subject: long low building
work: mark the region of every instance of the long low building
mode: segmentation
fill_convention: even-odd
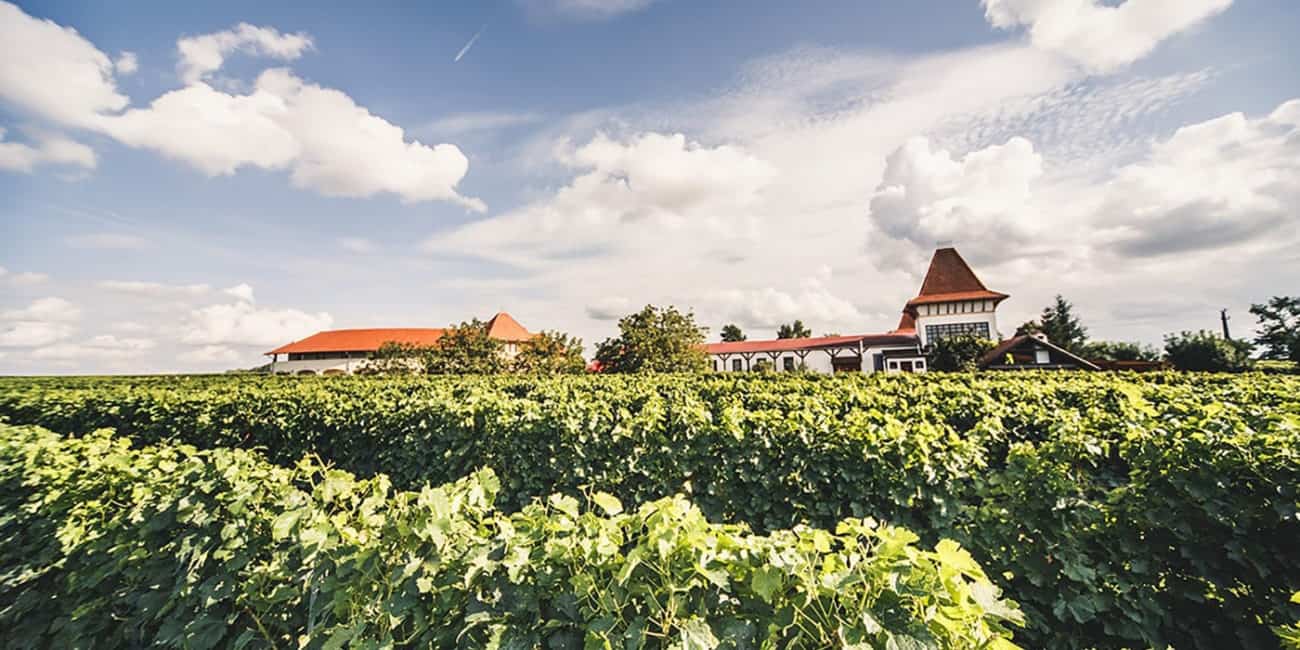
[[[397,343],[424,347],[436,344],[446,332],[446,328],[374,328],[370,329],[348,329],[323,331],[280,347],[264,354],[271,357],[270,372],[274,374],[319,375],[351,374],[363,369],[373,355],[386,343]],[[519,345],[535,336],[507,313],[499,312],[487,322],[488,335],[503,342],[505,355],[512,357],[518,353]]]
[[[825,373],[846,372],[926,372],[924,348],[932,341],[957,334],[972,334],[997,341],[996,309],[1009,295],[988,289],[953,247],[936,250],[917,296],[906,302],[898,326],[886,333],[806,338],[712,343],[705,346],[716,372],[737,372],[753,370],[761,364],[777,371],[806,370]]]

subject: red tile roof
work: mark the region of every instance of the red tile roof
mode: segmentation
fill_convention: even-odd
[[[301,340],[282,346],[265,354],[309,353],[322,352],[372,352],[378,350],[381,345],[388,342],[394,342],[425,346],[435,344],[445,333],[445,329],[411,328],[379,328],[377,329],[352,329],[325,331],[317,333]]]
[[[918,295],[907,303],[908,310],[915,305],[967,300],[991,299],[999,302],[1009,297],[1007,294],[991,291],[982,283],[955,248],[947,247],[935,251]]]
[[[864,346],[892,344],[915,344],[917,340],[913,332],[893,332],[886,334],[877,334],[842,336],[834,336],[713,343],[704,346],[706,352],[713,355],[730,354],[747,354],[789,351],[807,349],[821,349],[846,346],[856,346],[861,342]]]
[[[385,343],[394,342],[422,346],[433,345],[444,335],[446,328],[377,328],[373,329],[352,329],[323,331],[298,341],[284,345],[265,354],[336,352],[375,352]],[[529,340],[534,336],[506,312],[500,312],[487,322],[489,336],[502,341],[517,342]]]

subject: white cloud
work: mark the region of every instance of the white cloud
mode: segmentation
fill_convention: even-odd
[[[520,0],[526,7],[535,12],[581,20],[601,20],[642,10],[653,4],[657,0]]]
[[[88,249],[117,250],[135,250],[147,248],[150,244],[149,240],[139,236],[116,233],[94,233],[70,237],[64,241],[73,248]]]
[[[378,246],[369,239],[357,237],[343,237],[338,239],[339,245],[347,251],[359,254],[370,254],[378,251]]]
[[[816,323],[831,327],[862,328],[863,313],[850,302],[832,293],[827,284],[831,275],[830,268],[823,267],[820,275],[802,280],[797,292],[790,292],[771,287],[752,289],[736,289],[717,291],[703,297],[702,302],[711,314],[719,316],[720,320],[737,322],[748,327],[773,328],[800,318],[806,323]]]
[[[98,282],[96,286],[101,289],[114,292],[157,298],[184,297],[195,297],[205,295],[210,291],[211,287],[206,284],[177,285],[142,281],[117,281],[112,280]]]
[[[15,321],[67,322],[79,320],[82,311],[74,304],[64,299],[57,297],[47,297],[35,300],[25,308],[0,312],[0,319]]]
[[[289,342],[330,327],[334,320],[329,314],[323,312],[312,314],[293,309],[267,309],[259,308],[248,302],[214,305],[194,310],[182,327],[181,340],[185,343],[200,345],[276,345]]]
[[[241,301],[249,303],[255,302],[253,288],[249,285],[245,283],[244,283],[221,290],[225,294],[234,297]]]
[[[85,126],[101,113],[118,111],[127,105],[129,99],[118,92],[114,81],[112,60],[73,29],[63,27],[51,21],[33,18],[9,2],[0,2],[0,97],[33,113],[63,124]]]
[[[1035,46],[1061,54],[1096,72],[1107,72],[1136,61],[1149,53],[1162,41],[1225,10],[1232,4],[1232,0],[1125,0],[1116,6],[1097,0],[983,0],[987,20],[994,26],[1005,29],[1026,27]]]
[[[128,76],[134,74],[138,69],[138,60],[137,56],[134,52],[126,51],[122,51],[114,62],[114,68],[118,75]]]
[[[239,352],[229,347],[217,345],[208,345],[182,353],[177,357],[182,361],[198,363],[234,363],[243,358]]]
[[[109,328],[115,331],[126,333],[139,333],[149,331],[153,329],[142,323],[134,321],[123,321],[112,324]]]
[[[633,309],[631,300],[622,296],[611,296],[596,300],[588,305],[585,310],[587,315],[594,320],[607,321],[615,321],[631,313]]]
[[[118,338],[112,335],[99,335],[80,343],[60,343],[39,348],[31,352],[31,357],[35,359],[64,361],[111,360],[124,360],[136,358],[155,347],[154,340],[143,338]]]
[[[608,246],[639,246],[655,242],[634,236],[637,230],[693,232],[727,237],[747,232],[746,210],[759,202],[761,190],[775,177],[775,170],[766,162],[735,146],[708,147],[689,141],[681,134],[643,133],[622,142],[601,134],[575,150],[563,152],[560,159],[567,165],[584,172],[550,198],[495,218],[477,222],[426,242],[426,250],[472,252],[484,256],[523,264],[586,255]]]
[[[221,67],[226,56],[237,51],[287,61],[296,59],[313,46],[312,40],[306,33],[284,34],[273,28],[255,26],[245,23],[241,23],[231,29],[213,33],[178,39],[177,46],[180,58],[177,70],[185,84],[195,84]]]
[[[453,135],[479,131],[500,129],[536,123],[543,119],[542,114],[530,112],[476,112],[451,115],[437,120],[429,124],[424,130],[434,134],[447,135]]]
[[[877,228],[890,237],[909,241],[921,247],[932,247],[941,241],[966,243],[976,241],[996,242],[998,246],[1015,245],[1024,241],[1040,216],[1027,209],[1031,186],[1043,173],[1042,160],[1029,141],[1014,137],[1004,145],[994,145],[956,160],[946,150],[933,150],[927,138],[915,137],[888,156],[883,177],[870,202],[870,217]]]
[[[50,344],[70,336],[74,329],[65,323],[30,321],[20,321],[7,324],[0,324],[0,347],[35,347]]]
[[[93,150],[87,146],[70,139],[60,134],[36,131],[31,135],[37,146],[16,142],[5,142],[6,129],[0,127],[0,170],[26,173],[30,173],[36,166],[46,164],[56,164],[77,166],[88,169],[95,169],[98,160]]]
[[[0,267],[0,280],[13,286],[31,286],[43,283],[49,280],[49,276],[47,274],[35,272],[28,272],[10,273],[2,267]]]

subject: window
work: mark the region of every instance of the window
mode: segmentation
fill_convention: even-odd
[[[927,341],[935,341],[950,336],[965,334],[969,334],[986,338],[990,338],[989,323],[981,321],[982,322],[951,323],[947,324],[927,325],[925,329]]]
[[[732,371],[738,372],[743,370],[743,363],[741,359],[732,359]]]
[[[786,371],[791,371],[795,370],[795,361],[793,357],[785,357],[783,360],[783,369]]]
[[[1035,363],[1041,365],[1046,365],[1051,363],[1050,351],[1046,349],[1037,349],[1035,352]]]

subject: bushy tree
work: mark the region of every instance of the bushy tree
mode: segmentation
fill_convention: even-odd
[[[537,334],[531,339],[521,344],[519,352],[513,361],[514,368],[520,372],[546,374],[581,373],[585,371],[586,362],[582,354],[583,348],[581,339],[556,331],[544,331]]]
[[[708,367],[708,358],[703,349],[707,328],[696,325],[693,312],[682,312],[671,306],[663,308],[648,305],[640,311],[622,318],[619,322],[620,336],[604,340],[598,347],[595,357],[604,372],[623,373],[666,372],[702,372]]]
[[[721,330],[721,341],[726,342],[739,342],[747,340],[747,336],[743,332],[740,327],[734,324],[726,324]]]
[[[393,341],[389,341],[382,344],[360,368],[357,374],[373,375],[411,374],[422,372],[424,368],[423,359],[428,352],[427,348],[413,344]]]
[[[1207,331],[1203,330],[1195,333],[1184,331],[1178,334],[1170,334],[1165,337],[1165,350],[1167,359],[1176,369],[1188,371],[1219,372],[1237,372],[1248,370],[1251,366],[1249,355],[1253,346],[1249,341],[1226,340]]]
[[[1249,312],[1257,317],[1259,328],[1255,343],[1263,348],[1263,358],[1269,359],[1286,360],[1300,363],[1300,296],[1274,296],[1266,303],[1252,305]]]
[[[942,337],[932,341],[926,351],[927,369],[935,371],[952,371],[971,370],[976,368],[980,359],[997,345],[987,338],[966,334]]]
[[[425,372],[429,374],[495,374],[509,370],[508,362],[503,353],[505,343],[488,335],[488,324],[475,318],[447,330],[434,346],[426,348],[422,356]]]
[[[1016,331],[1016,336],[1038,333],[1044,334],[1051,342],[1076,354],[1080,353],[1087,340],[1087,329],[1082,325],[1080,320],[1073,312],[1073,305],[1058,293],[1053,304],[1043,309],[1038,321],[1029,321],[1021,325]]]
[[[1160,351],[1152,346],[1134,342],[1100,341],[1091,341],[1082,346],[1080,356],[1090,360],[1115,361],[1160,361]]]
[[[777,335],[778,339],[789,339],[808,338],[812,336],[811,330],[804,325],[801,320],[796,320],[789,324],[782,324],[778,329]]]

